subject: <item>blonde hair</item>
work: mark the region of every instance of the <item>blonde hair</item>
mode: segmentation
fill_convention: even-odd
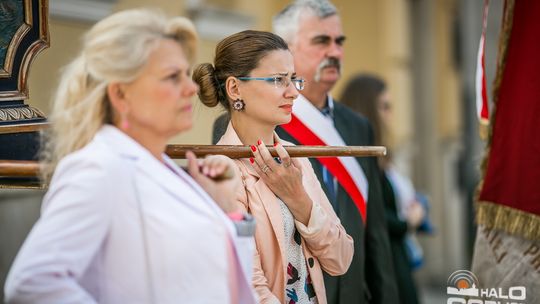
[[[82,148],[89,143],[100,128],[107,123],[112,123],[113,113],[107,94],[107,85],[112,82],[128,83],[136,79],[145,65],[151,53],[159,40],[168,38],[178,41],[182,46],[189,61],[193,62],[196,50],[197,38],[194,26],[188,19],[181,17],[168,18],[159,12],[143,9],[135,9],[116,13],[95,24],[84,37],[82,51],[64,70],[54,98],[50,117],[51,127],[42,137],[41,168],[43,180],[48,180],[52,175],[59,161],[67,155]]]

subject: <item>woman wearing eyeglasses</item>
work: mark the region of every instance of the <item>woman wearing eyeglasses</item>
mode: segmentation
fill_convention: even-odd
[[[262,303],[326,303],[326,298],[322,270],[331,275],[341,275],[348,269],[353,253],[353,240],[346,233],[324,193],[308,160],[304,158],[290,158],[283,146],[292,144],[280,140],[274,131],[275,127],[290,122],[293,102],[304,86],[304,80],[296,76],[292,56],[285,41],[272,33],[256,31],[244,31],[225,38],[217,45],[214,64],[204,63],[195,68],[193,79],[200,87],[199,97],[204,104],[211,107],[221,104],[230,114],[231,119],[225,133],[218,144],[229,145],[251,145],[253,158],[236,160],[244,185],[237,197],[239,205],[254,216],[257,223],[255,235],[256,247],[254,266],[254,286]],[[280,158],[273,158],[265,145],[274,145]]]

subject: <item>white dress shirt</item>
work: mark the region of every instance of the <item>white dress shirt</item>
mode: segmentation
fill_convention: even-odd
[[[253,237],[237,237],[234,226],[224,213],[193,179],[165,156],[169,169],[135,141],[113,126],[105,125],[86,147],[65,157],[59,164],[43,202],[41,215],[19,252],[7,278],[5,289],[6,301],[16,303],[230,303],[231,293],[228,280],[231,272],[237,273],[239,303],[256,303],[251,284],[252,260],[254,245]],[[234,265],[229,265],[227,257],[229,244],[232,244]]]

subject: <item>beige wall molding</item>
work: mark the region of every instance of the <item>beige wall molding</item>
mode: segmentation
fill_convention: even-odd
[[[117,0],[50,0],[50,12],[51,16],[61,18],[78,21],[89,22],[95,22],[100,20],[112,13],[115,3],[116,5]]]
[[[194,23],[201,38],[207,40],[218,41],[232,34],[245,30],[253,28],[255,23],[255,18],[247,14],[227,9],[206,4],[202,1],[188,1],[186,4],[187,12]]]

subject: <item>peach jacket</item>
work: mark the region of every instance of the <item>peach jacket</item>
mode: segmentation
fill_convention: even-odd
[[[255,237],[256,247],[254,265],[253,283],[261,303],[280,303],[285,301],[285,290],[287,275],[286,247],[285,243],[283,222],[278,199],[274,193],[267,187],[253,168],[248,159],[241,159],[235,161],[241,174],[244,186],[238,195],[238,201],[242,208],[252,214],[256,220],[256,228]],[[303,157],[300,161],[303,177],[303,184],[313,203],[310,219],[307,227],[300,222],[294,221],[297,229],[302,237],[302,247],[318,302],[322,304],[327,303],[322,269],[330,275],[341,275],[347,271],[353,256],[353,240],[345,231],[323,191],[308,159]],[[222,145],[243,145],[230,122],[226,131],[218,143]],[[274,134],[275,140],[285,145],[294,145],[280,139]]]

